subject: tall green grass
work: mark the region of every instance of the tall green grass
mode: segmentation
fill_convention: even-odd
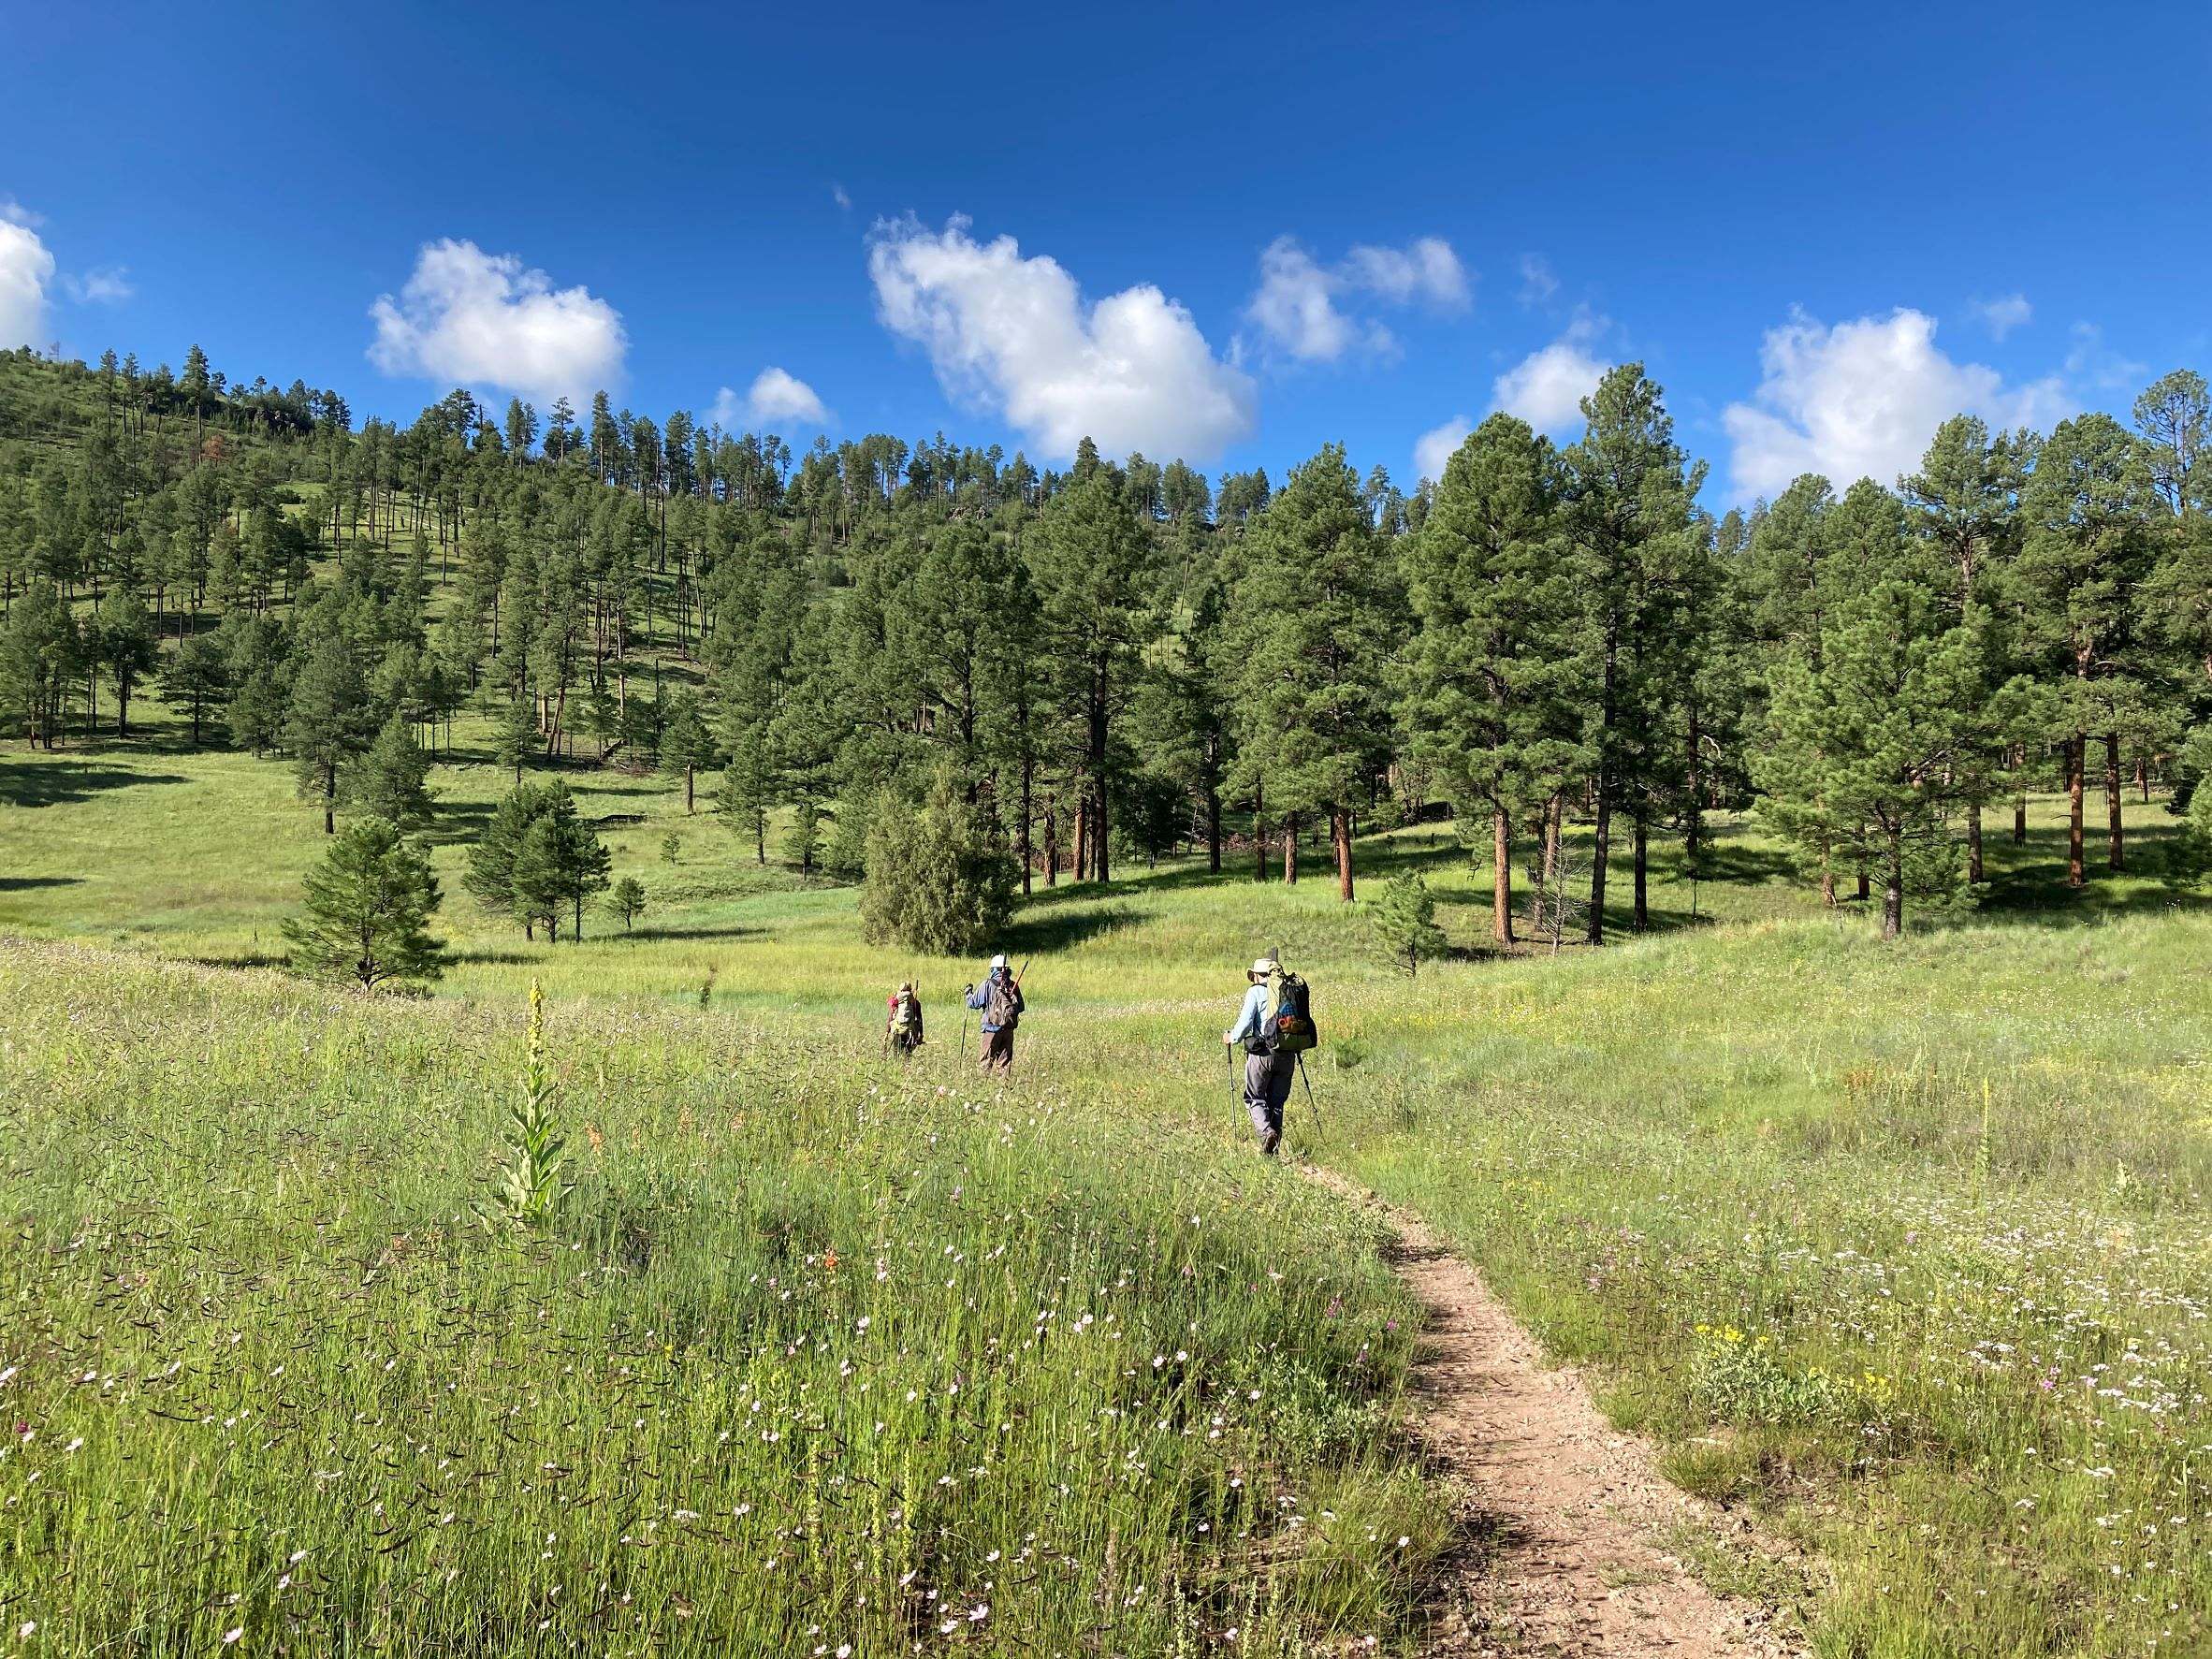
[[[1390,1636],[1444,1537],[1443,1506],[1386,1444],[1413,1327],[1365,1226],[1285,1172],[1235,1161],[1224,1143],[1103,1113],[1048,1084],[997,1093],[841,1063],[742,1019],[555,1009],[577,1189],[540,1232],[484,1228],[472,1213],[496,1150],[498,1107],[523,1061],[515,1022],[34,946],[0,949],[9,1230],[0,1255],[9,1436],[0,1456],[0,1613],[50,1652],[205,1652],[240,1629],[253,1651],[438,1652],[1011,1650],[1171,1652],[1222,1640],[1273,1652],[1318,1636]]]
[[[43,945],[11,950],[1,1029],[9,1211],[31,1218],[5,1254],[10,1343],[46,1357],[0,1389],[0,1409],[40,1427],[0,1468],[32,1552],[0,1568],[10,1612],[35,1588],[88,1629],[219,1639],[225,1596],[277,1596],[276,1526],[313,1525],[325,1565],[290,1639],[301,1652],[377,1632],[478,1652],[677,1646],[742,1628],[810,1649],[916,1641],[1137,1652],[1186,1645],[1415,1640],[1422,1562],[1446,1540],[1441,1496],[1404,1464],[1387,1423],[1406,1364],[1407,1311],[1344,1210],[1254,1161],[1218,1039],[1252,954],[1275,947],[1315,981],[1325,1041],[1292,1113],[1292,1148],[1360,1175],[1453,1236],[1557,1355],[1588,1364],[1612,1414],[1658,1436],[1683,1485],[1761,1513],[1811,1549],[1812,1642],[1828,1656],[2202,1652],[2212,1639],[2206,1509],[2212,912],[2166,864],[2161,810],[2132,807],[2134,873],[2064,893],[2056,808],[2040,803],[2029,846],[1992,837],[1993,888],[1979,918],[1882,947],[1858,906],[1827,913],[1754,824],[1724,824],[1697,897],[1662,857],[1643,939],[1391,975],[1327,881],[1287,890],[1174,866],[1099,893],[1065,886],[1023,908],[1006,945],[1034,961],[1014,1084],[978,1086],[956,996],[980,967],[866,948],[846,895],[768,869],[656,780],[579,771],[587,811],[642,816],[609,836],[653,901],[637,933],[534,945],[447,885],[456,964],[428,1005],[363,1004],[250,974],[163,970]],[[262,957],[322,837],[277,765],[173,751],[0,762],[0,926],[236,965]],[[504,1244],[473,1225],[533,978],[546,985],[581,1186],[550,1244]],[[1363,845],[1368,872],[1425,870],[1455,939],[1484,939],[1487,878],[1433,831]],[[906,1070],[879,1060],[883,995],[909,975],[922,984],[933,1041]],[[461,826],[507,781],[480,765],[439,774]],[[783,1438],[704,1453],[736,1417],[779,1423]],[[186,1515],[190,1544],[153,1554],[145,1513]],[[115,1441],[93,1434],[104,1397],[143,1402]]]

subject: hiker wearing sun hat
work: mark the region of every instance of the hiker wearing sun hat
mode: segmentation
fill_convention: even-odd
[[[993,956],[987,977],[981,986],[968,986],[966,999],[968,1009],[981,1011],[982,1049],[981,1065],[983,1071],[1011,1070],[1014,1032],[1026,1006],[1018,980],[1002,953]]]
[[[1234,1025],[1223,1033],[1224,1045],[1243,1045],[1245,1055],[1244,1099],[1263,1154],[1273,1156],[1281,1142],[1285,1111],[1294,1073],[1294,1059],[1275,1054],[1270,1014],[1270,982],[1278,966],[1271,956],[1255,960],[1246,973],[1248,987]]]

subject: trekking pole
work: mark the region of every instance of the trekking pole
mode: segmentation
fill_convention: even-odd
[[[1313,1093],[1301,1053],[1295,1056],[1299,1075],[1317,1125],[1317,1134],[1321,1135],[1326,1132]]]

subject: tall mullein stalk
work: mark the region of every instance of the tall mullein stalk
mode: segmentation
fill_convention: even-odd
[[[543,997],[539,983],[533,980],[531,986],[528,1050],[519,1090],[509,1107],[505,1156],[494,1174],[491,1202],[479,1208],[487,1221],[501,1221],[528,1229],[546,1223],[574,1185],[560,1178],[565,1142],[559,1129],[551,1106],[559,1086],[545,1055]]]

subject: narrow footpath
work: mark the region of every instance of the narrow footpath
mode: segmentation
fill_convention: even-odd
[[[1309,1177],[1386,1218],[1397,1240],[1392,1266],[1429,1312],[1413,1377],[1413,1433],[1434,1465],[1463,1484],[1477,1548],[1455,1570],[1424,1652],[1433,1655],[1557,1656],[1561,1659],[1793,1659],[1804,1650],[1775,1627],[1768,1608],[1709,1590],[1661,1540],[1685,1521],[1719,1538],[1731,1528],[1728,1519],[1660,1477],[1650,1442],[1608,1424],[1574,1371],[1544,1366],[1535,1344],[1492,1295],[1477,1272],[1416,1216],[1389,1205],[1340,1174],[1307,1165]],[[1738,1547],[1752,1541],[1737,1523]]]

